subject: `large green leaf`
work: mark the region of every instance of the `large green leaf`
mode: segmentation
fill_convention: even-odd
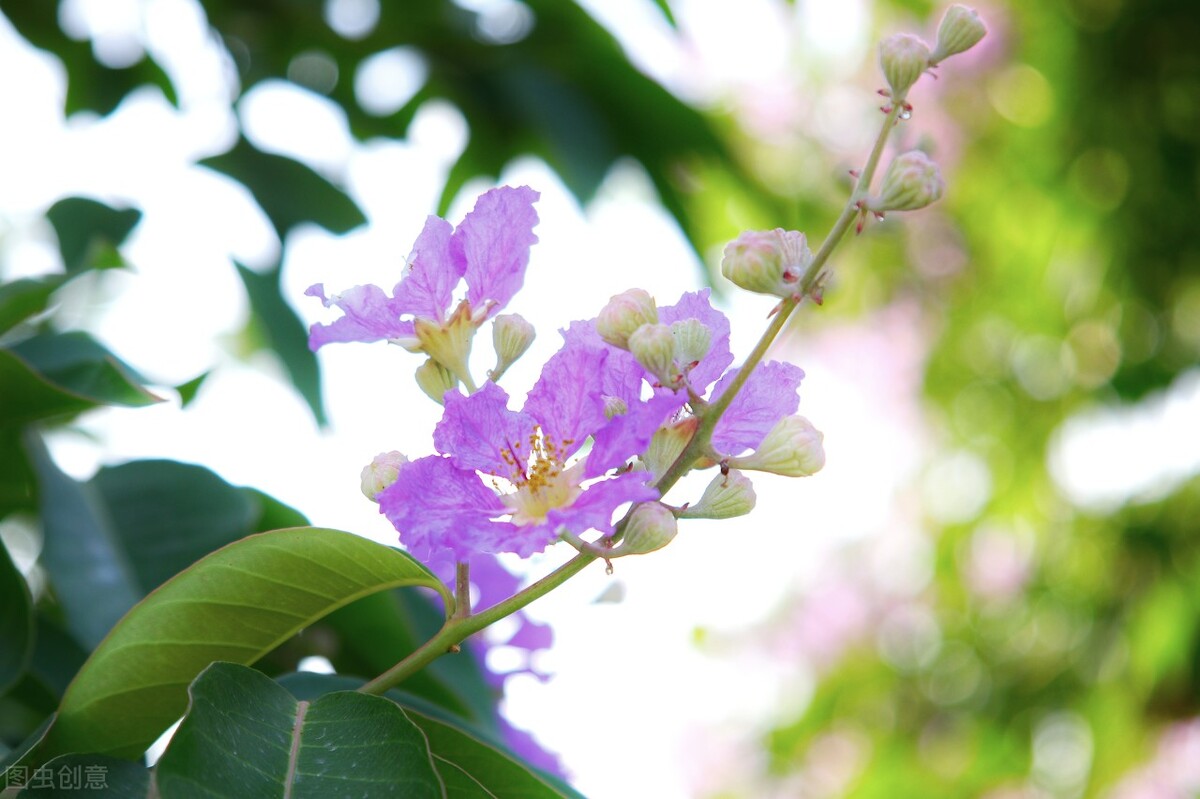
[[[28,787],[17,795],[23,799],[34,797],[38,799],[78,799],[81,795],[101,799],[147,799],[151,796],[150,773],[143,764],[97,754],[69,754],[55,758],[29,775]]]
[[[185,710],[187,685],[209,662],[224,660],[249,664],[322,616],[369,593],[400,586],[424,586],[441,592],[449,605],[453,601],[434,574],[405,553],[344,532],[317,528],[295,528],[250,536],[209,555],[158,588],[131,610],[114,628],[88,660],[65,694],[56,724],[41,752],[51,755],[72,751],[94,751],[121,756],[136,756]]]
[[[332,796],[395,797],[445,797],[421,729],[395,704],[384,698],[348,691],[328,694],[312,702],[297,701],[288,691],[257,671],[228,663],[213,663],[191,684],[189,710],[156,768],[156,785],[164,799],[212,796],[212,785],[238,786],[240,795],[310,797],[317,799]]]
[[[34,641],[34,623],[31,597],[24,578],[14,563],[5,545],[0,542],[0,695],[4,694],[25,670],[32,654]]]
[[[308,346],[308,331],[297,314],[282,296],[280,281],[281,271],[279,265],[262,275],[237,263],[237,268],[247,291],[254,319],[266,340],[281,360],[293,384],[308,404],[318,424],[325,425],[326,417],[322,399],[319,367],[315,354]]]
[[[0,335],[26,319],[46,309],[50,295],[66,281],[64,275],[50,275],[36,278],[24,278],[0,285]]]
[[[235,147],[226,153],[203,160],[200,164],[228,175],[246,186],[272,223],[280,239],[284,239],[288,231],[299,224],[311,221],[335,233],[343,233],[367,222],[363,213],[345,193],[310,168],[290,158],[260,151],[244,139],[239,139]]]
[[[58,201],[45,213],[56,232],[64,265],[68,273],[76,273],[91,268],[102,268],[124,265],[115,249],[126,239],[141,217],[141,212],[135,209],[114,209],[100,202],[86,198],[72,197]]]

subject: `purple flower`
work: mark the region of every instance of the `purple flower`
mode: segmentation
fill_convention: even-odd
[[[453,390],[445,395],[445,412],[434,433],[436,454],[401,465],[395,482],[379,494],[380,509],[396,527],[411,552],[425,559],[447,550],[460,561],[475,553],[513,552],[525,558],[555,541],[562,529],[578,535],[589,530],[613,533],[613,514],[621,505],[657,499],[660,493],[646,484],[647,474],[619,469],[644,450],[653,434],[682,404],[684,398],[668,397],[642,401],[628,389],[603,379],[620,373],[605,368],[612,352],[606,347],[569,337],[563,348],[547,362],[522,411],[509,410],[507,393],[491,381],[469,397]],[[626,395],[624,412],[610,415],[605,387]],[[586,456],[578,453],[590,437],[593,449]]]
[[[457,228],[431,214],[416,241],[403,279],[395,286],[391,298],[377,285],[358,286],[327,298],[323,284],[315,284],[304,293],[320,298],[327,307],[337,306],[345,315],[330,324],[313,324],[308,344],[313,351],[331,342],[355,342],[394,341],[415,348],[427,346],[418,323],[443,330],[462,318],[476,327],[504,307],[522,285],[531,245],[538,240],[531,230],[539,221],[532,206],[540,194],[527,187],[514,188],[505,186],[485,192]],[[465,300],[452,310],[454,288],[464,279],[467,287]]]

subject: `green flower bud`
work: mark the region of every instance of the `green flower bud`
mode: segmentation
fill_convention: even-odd
[[[619,556],[648,553],[662,548],[672,541],[677,534],[678,526],[674,513],[660,502],[647,502],[638,505],[632,510],[621,542],[613,552],[613,556]]]
[[[425,394],[439,404],[444,404],[444,396],[446,392],[457,387],[459,381],[453,373],[433,358],[429,358],[415,371],[415,378],[418,385]]]
[[[930,65],[931,52],[927,44],[918,37],[911,34],[894,34],[883,40],[880,45],[880,63],[895,102],[901,102],[908,91]]]
[[[748,470],[763,471],[792,477],[807,476],[819,471],[825,463],[825,455],[823,447],[823,436],[805,417],[797,415],[783,418],[772,428],[756,451],[747,456],[732,458],[727,461],[730,467]]]
[[[936,46],[930,57],[930,64],[935,65],[950,56],[967,51],[985,37],[987,28],[975,10],[961,5],[952,5],[945,13],[939,26]]]
[[[707,355],[711,346],[712,336],[711,330],[697,319],[691,318],[671,324],[670,328],[675,341],[676,357],[681,366],[687,367],[699,361]]]
[[[497,357],[496,366],[489,372],[489,376],[494,382],[518,359],[525,353],[535,338],[535,332],[533,326],[521,316],[515,313],[496,316],[493,322],[493,344]]]
[[[677,514],[678,518],[695,519],[720,519],[731,518],[748,514],[756,505],[756,496],[750,479],[739,471],[731,470],[726,474],[717,474],[705,490],[700,500]]]
[[[749,291],[787,298],[797,292],[799,280],[813,259],[813,255],[807,244],[805,235],[799,232],[776,229],[769,231],[746,231],[725,247],[721,267],[722,274],[736,285]]]
[[[628,349],[628,339],[641,325],[658,323],[658,315],[654,298],[644,290],[635,288],[614,296],[610,300],[600,312],[596,321],[596,330],[603,340],[621,349]]]
[[[885,175],[880,195],[867,198],[864,206],[872,212],[881,213],[888,211],[907,211],[920,209],[941,198],[945,188],[945,183],[936,164],[920,151],[909,151],[893,159]]]
[[[392,451],[377,455],[361,472],[361,489],[364,495],[373,502],[378,502],[378,494],[395,482],[397,478],[399,467],[408,462],[408,458],[398,451]]]
[[[675,461],[695,434],[699,421],[697,417],[691,416],[675,424],[663,427],[655,431],[645,452],[639,457],[655,480],[661,477]]]
[[[657,378],[663,386],[674,387],[681,376],[675,364],[675,338],[669,326],[661,324],[644,324],[628,337],[628,348],[640,365]]]

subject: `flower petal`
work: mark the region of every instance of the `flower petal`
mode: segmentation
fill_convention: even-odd
[[[595,530],[609,535],[614,529],[612,518],[615,511],[624,504],[658,499],[660,495],[657,490],[647,485],[645,481],[651,476],[645,472],[628,472],[616,477],[600,481],[586,488],[571,506],[552,510],[548,512],[546,526],[555,531],[564,528],[578,535],[590,530]]]
[[[506,186],[491,190],[480,196],[474,208],[454,232],[451,249],[455,256],[464,263],[467,286],[467,298],[473,310],[478,311],[488,300],[494,303],[486,315],[492,316],[508,303],[522,284],[531,246],[538,240],[532,231],[538,220],[533,204],[541,195],[528,187],[511,188]]]
[[[529,455],[536,424],[533,417],[526,413],[512,411],[507,408],[508,394],[490,380],[472,396],[464,396],[458,391],[447,392],[444,397],[445,411],[434,432],[434,444],[438,451],[449,456],[455,467],[466,470],[477,470],[508,479],[521,472]]]
[[[559,448],[563,458],[568,457],[582,445],[587,437],[605,424],[606,420],[600,390],[600,380],[608,353],[603,349],[580,343],[568,342],[547,361],[536,384],[527,396],[524,409],[540,423],[544,435]]]
[[[396,482],[379,494],[380,509],[399,532],[401,540],[416,557],[426,559],[448,548],[457,560],[464,560],[473,553],[503,551],[495,548],[514,525],[491,520],[507,510],[493,491],[484,485],[475,473],[455,468],[448,458],[429,456],[401,465]]]
[[[396,338],[405,338],[415,335],[412,322],[399,321],[400,312],[394,299],[388,297],[382,289],[374,285],[360,285],[331,297],[326,297],[323,284],[315,284],[305,291],[305,295],[317,297],[328,307],[337,307],[343,311],[344,316],[330,324],[316,323],[310,329],[309,346],[314,352],[326,344],[336,342],[371,342]]]
[[[767,362],[755,369],[716,425],[712,441],[718,452],[727,455],[737,455],[747,449],[756,448],[778,420],[796,413],[799,402],[797,391],[804,374],[800,367],[784,362]],[[732,369],[713,388],[713,401],[721,396],[741,369]]]
[[[594,434],[594,444],[587,456],[584,478],[595,477],[624,464],[629,458],[645,451],[655,431],[683,406],[687,399],[683,392],[667,392],[654,397],[646,402],[638,402],[630,406],[627,413],[613,417],[603,428]]]
[[[436,322],[444,321],[453,299],[453,291],[464,274],[465,264],[461,258],[454,257],[450,243],[453,229],[449,222],[431,214],[416,241],[404,277],[394,288],[396,307],[401,308],[403,313]]]
[[[711,306],[709,288],[696,292],[685,293],[675,305],[659,308],[659,322],[666,325],[693,318],[701,322],[711,331],[712,341],[709,353],[690,371],[689,382],[698,393],[703,394],[705,389],[720,376],[733,361],[733,355],[730,349],[730,323],[727,316]]]

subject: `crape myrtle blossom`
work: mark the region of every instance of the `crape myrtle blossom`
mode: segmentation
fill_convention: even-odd
[[[479,197],[474,208],[455,229],[444,219],[430,215],[415,243],[403,278],[396,285],[390,298],[379,286],[363,285],[327,297],[323,284],[314,284],[305,293],[319,298],[328,307],[338,307],[344,315],[330,324],[315,323],[310,330],[309,346],[314,351],[328,343],[389,341],[428,355],[470,386],[466,363],[474,331],[486,320],[496,315],[511,299],[523,283],[531,245],[538,241],[532,230],[539,220],[532,206],[540,194],[527,187],[504,187],[490,190]],[[461,280],[466,284],[465,298],[454,306],[453,294]]]

